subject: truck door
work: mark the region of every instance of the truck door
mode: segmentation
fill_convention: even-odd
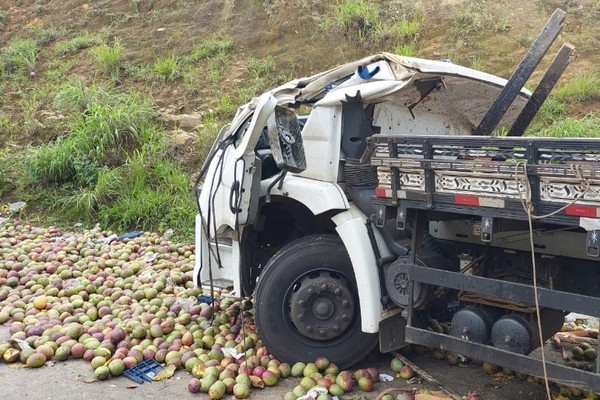
[[[248,120],[237,127],[233,127],[234,131],[220,142],[208,169],[201,193],[200,198],[205,234],[210,232],[210,238],[230,228],[236,230],[242,225],[252,223],[256,215],[260,178],[260,165],[255,153],[254,149],[276,105],[276,100],[270,93],[262,95],[257,102],[253,113]]]

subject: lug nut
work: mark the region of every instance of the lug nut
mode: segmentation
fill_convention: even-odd
[[[344,307],[348,307],[349,306],[349,302],[348,300],[344,300],[343,299],[342,304]]]
[[[324,337],[325,335],[326,337],[326,333],[325,330],[321,329],[319,332],[320,335]]]
[[[304,320],[304,316],[303,314],[299,314],[297,318],[301,321]]]
[[[306,326],[305,329],[307,332],[312,332],[312,326]]]

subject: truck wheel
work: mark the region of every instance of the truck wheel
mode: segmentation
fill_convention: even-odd
[[[341,368],[346,368],[362,360],[373,348],[377,342],[377,334],[362,333],[359,306],[355,279],[350,259],[342,242],[336,235],[313,235],[298,239],[286,245],[270,259],[258,280],[255,296],[256,322],[260,336],[266,346],[278,359],[290,363],[299,361],[312,362],[318,357],[323,356],[334,362]]]

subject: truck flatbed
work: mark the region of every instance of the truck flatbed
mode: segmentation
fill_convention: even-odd
[[[490,217],[503,217],[527,220],[526,204],[531,204],[534,216],[546,215],[545,222],[569,226],[581,226],[581,218],[600,218],[600,139],[588,138],[492,137],[470,136],[411,136],[380,134],[369,137],[369,146],[362,159],[377,167],[379,184],[375,192],[378,204],[418,209],[460,213]]]

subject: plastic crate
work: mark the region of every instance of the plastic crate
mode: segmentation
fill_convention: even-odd
[[[151,382],[153,377],[157,375],[163,368],[158,362],[153,359],[148,359],[150,360],[145,360],[135,366],[124,371],[124,375],[130,379],[136,382],[141,384],[145,382]]]

